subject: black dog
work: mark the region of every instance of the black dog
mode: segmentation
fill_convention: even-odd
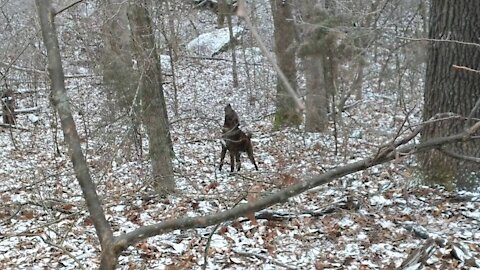
[[[225,120],[222,132],[223,141],[222,146],[221,159],[219,169],[221,171],[224,161],[227,150],[229,151],[230,157],[231,172],[233,172],[235,167],[235,161],[237,164],[237,171],[239,171],[241,166],[240,155],[241,152],[246,152],[250,160],[255,167],[256,171],[258,168],[253,155],[253,147],[251,141],[251,134],[247,134],[242,131],[239,127],[239,121],[238,114],[232,109],[229,103],[225,108]]]

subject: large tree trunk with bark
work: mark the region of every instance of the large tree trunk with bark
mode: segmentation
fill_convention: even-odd
[[[295,54],[294,42],[295,36],[294,19],[293,21],[292,9],[293,1],[289,0],[270,0],[273,17],[274,27],[275,49],[277,63],[292,87],[295,91],[297,90]],[[277,78],[277,82],[276,109],[274,126],[277,128],[281,126],[298,126],[302,121],[302,117],[300,113],[297,109],[295,99],[289,94],[285,85],[280,78]]]
[[[65,140],[67,143],[70,157],[72,162],[76,177],[80,185],[89,212],[96,230],[102,249],[101,269],[115,269],[117,262],[117,255],[111,247],[113,240],[113,234],[110,225],[106,219],[101,203],[90,175],[89,169],[82,151],[80,140],[71,111],[68,97],[66,91],[57,34],[54,23],[55,12],[51,6],[50,0],[36,0],[44,43],[47,50],[49,76],[51,81],[51,94],[53,106],[55,107],[61,120],[61,124]]]
[[[429,39],[449,40],[449,42],[434,41],[429,44],[426,77],[426,83],[424,95],[424,121],[439,113],[451,113],[452,118],[445,115],[448,119],[428,124],[422,134],[422,141],[438,136],[445,136],[459,132],[475,122],[468,119],[480,119],[480,110],[474,106],[480,97],[480,74],[454,66],[461,66],[480,71],[480,51],[477,46],[470,44],[463,44],[458,42],[478,43],[480,35],[480,1],[476,0],[457,1],[453,0],[436,0],[431,2]],[[459,143],[443,147],[441,151],[433,150],[420,157],[423,169],[428,182],[448,185],[457,184],[459,188],[470,188],[478,184],[478,163],[468,161],[468,157],[480,158],[480,141],[475,142]],[[453,114],[461,116],[456,118]]]
[[[305,127],[305,131],[310,132],[321,132],[325,131],[328,125],[328,103],[325,85],[322,62],[320,57],[311,56],[304,59],[306,86],[306,108]]]
[[[306,86],[306,96],[305,103],[306,107],[305,120],[305,131],[310,132],[324,132],[328,125],[328,102],[324,74],[324,69],[322,61],[321,51],[311,51],[300,55],[304,63]],[[305,0],[300,2],[297,7],[304,21],[300,28],[302,33],[302,39],[307,43],[312,41],[307,41],[315,38],[316,23],[322,15],[320,11],[322,8],[318,0]]]
[[[151,20],[146,5],[146,1],[131,1],[128,8],[128,16],[132,33],[133,45],[140,75],[139,86],[140,96],[142,101],[143,121],[145,125],[149,139],[149,155],[152,167],[152,174],[155,189],[161,194],[167,194],[173,192],[175,187],[171,157],[173,156],[173,149],[169,131],[168,120],[165,101],[162,84],[160,61],[155,46]]]

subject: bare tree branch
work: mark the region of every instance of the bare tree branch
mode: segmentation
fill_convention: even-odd
[[[85,269],[80,261],[70,252],[63,246],[56,244],[48,240],[41,236],[38,237],[43,241],[43,242],[56,248],[60,250],[69,257],[73,259],[80,269],[84,270]]]
[[[76,5],[84,1],[85,0],[79,0],[77,1],[76,1],[61,9],[54,14],[55,16],[65,11],[65,10],[69,10],[67,9],[71,8]]]
[[[413,38],[397,36],[397,38],[405,40],[414,41],[423,41],[438,42],[453,43],[465,45],[480,47],[480,44],[478,43],[467,42],[455,40],[438,39],[422,38]]]
[[[81,188],[84,197],[98,237],[102,248],[102,258],[100,266],[101,269],[114,269],[116,265],[118,257],[114,254],[111,248],[113,240],[113,233],[109,223],[106,218],[94,184],[91,178],[88,166],[82,151],[80,140],[72,114],[69,101],[66,92],[65,81],[57,35],[53,18],[55,14],[52,6],[50,0],[36,0],[36,2],[44,44],[47,50],[48,69],[52,87],[52,102],[59,115],[61,120],[61,124],[65,139],[68,145],[69,153],[77,179]]]
[[[477,111],[480,107],[480,97],[476,102],[474,106],[469,114],[467,118],[467,120],[465,124],[467,127],[471,125],[472,125],[473,116],[474,116]]]
[[[451,157],[456,159],[468,161],[476,163],[480,163],[480,158],[478,158],[471,156],[467,156],[456,153],[443,148],[439,148],[439,152],[440,151],[445,154]]]
[[[471,72],[480,73],[480,70],[473,69],[465,66],[452,65],[452,68],[456,69],[465,70]]]
[[[0,62],[0,66],[7,68],[7,70],[10,69],[14,69],[14,70],[27,72],[36,73],[43,75],[46,75],[46,72],[44,71],[32,68],[23,67],[15,65],[14,66],[12,61],[12,63],[8,63],[1,61]]]

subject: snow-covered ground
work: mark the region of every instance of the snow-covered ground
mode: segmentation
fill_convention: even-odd
[[[93,132],[94,124],[87,128],[92,137],[85,140],[88,160],[110,222],[117,234],[170,218],[207,214],[231,208],[249,192],[269,192],[343,164],[359,159],[373,152],[393,134],[398,125],[392,127],[394,101],[373,93],[367,93],[363,102],[344,114],[346,128],[340,132],[339,154],[335,157],[332,131],[322,134],[305,133],[298,129],[271,130],[274,89],[252,92],[247,89],[244,75],[239,89],[232,88],[229,61],[203,60],[201,67],[197,60],[185,59],[178,63],[179,113],[176,117],[171,112],[172,133],[176,154],[174,162],[179,193],[166,199],[156,199],[149,196],[143,181],[148,176],[149,166],[146,160],[122,161],[122,148],[104,149],[102,139],[105,135]],[[221,224],[211,238],[208,254],[208,269],[273,269],[289,267],[300,269],[393,269],[399,267],[409,254],[426,242],[423,236],[445,241],[427,261],[431,269],[468,268],[480,262],[452,256],[455,245],[466,250],[465,254],[477,259],[480,251],[480,195],[450,192],[437,188],[418,186],[414,160],[407,158],[351,175],[293,198],[283,205],[278,205],[260,213],[256,222],[245,218]],[[95,267],[99,259],[98,243],[60,136],[59,148],[62,155],[55,155],[54,138],[51,128],[53,121],[45,99],[44,110],[36,114],[42,124],[28,122],[31,117],[21,116],[18,123],[29,131],[3,129],[0,134],[2,166],[0,170],[2,201],[0,231],[0,265],[2,269],[37,268],[58,268],[75,269],[79,267],[74,258],[87,269]],[[204,263],[205,247],[213,228],[182,231],[154,237],[129,249],[120,259],[121,269],[161,269],[173,264],[179,269],[198,268]],[[244,156],[241,173],[234,175],[216,170],[220,149],[219,139],[223,108],[227,102],[240,114],[242,128],[252,132],[256,158],[261,169],[257,172]],[[82,99],[88,100],[92,106],[96,106],[92,96],[102,95],[97,89],[70,86],[76,104],[82,104]],[[167,102],[172,105],[173,91],[167,85]],[[86,117],[100,121],[92,107]],[[78,114],[78,129],[84,134],[82,118]],[[342,136],[345,131],[356,136]],[[267,70],[262,76],[273,76]]]
[[[240,87],[232,88],[230,52],[215,56],[228,61],[191,58],[181,58],[176,64],[179,106],[177,116],[173,111],[174,92],[171,83],[164,84],[176,157],[174,163],[178,192],[166,198],[155,198],[146,184],[149,174],[148,154],[139,159],[135,153],[129,154],[121,144],[130,128],[119,121],[107,122],[104,102],[107,98],[99,88],[80,79],[67,81],[77,123],[92,174],[109,220],[116,235],[147,225],[178,217],[204,215],[231,208],[251,194],[261,196],[336,167],[376,153],[378,147],[393,138],[404,117],[398,108],[396,96],[367,88],[362,101],[343,113],[343,124],[338,127],[338,152],[336,156],[333,123],[325,134],[304,133],[301,129],[289,128],[273,131],[272,124],[275,101],[275,77],[268,63],[258,65],[257,48],[247,48],[247,55],[238,49]],[[272,207],[257,214],[256,219],[242,218],[204,229],[180,230],[151,238],[127,250],[119,259],[120,269],[200,269],[206,260],[210,269],[396,269],[423,247],[434,254],[425,258],[428,269],[480,269],[480,194],[452,191],[420,185],[414,157],[406,157],[340,179],[292,198],[285,204]],[[19,116],[18,123],[24,130],[0,128],[0,182],[0,269],[91,269],[99,265],[99,244],[75,178],[62,136],[48,103],[48,91],[44,89],[39,92],[39,111]],[[223,119],[223,108],[229,102],[240,116],[241,128],[252,133],[255,154],[260,170],[256,172],[244,154],[241,173],[232,175],[227,171],[218,171],[221,126]],[[411,123],[419,123],[420,108],[417,97],[406,97],[408,109],[418,106],[410,116]],[[251,63],[255,56],[255,71]],[[414,265],[408,269],[422,269]]]

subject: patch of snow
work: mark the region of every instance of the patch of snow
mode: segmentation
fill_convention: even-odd
[[[123,212],[126,206],[124,205],[117,205],[113,207],[112,210],[118,212]]]
[[[370,205],[375,206],[388,206],[393,204],[393,202],[389,199],[385,199],[384,196],[380,195],[375,195],[370,198]]]
[[[356,223],[349,217],[345,217],[343,218],[338,223],[338,225],[343,228],[347,228],[350,227]]]
[[[359,233],[356,238],[358,241],[364,241],[368,239],[368,235],[364,232],[363,231]]]
[[[394,188],[394,184],[390,181],[380,181],[381,187],[379,189],[380,192],[383,193],[392,188],[393,186]]]
[[[200,201],[198,207],[199,205],[199,208],[202,212],[207,213],[211,212],[213,209],[210,203],[211,202],[205,201]]]
[[[27,117],[30,122],[35,124],[36,123],[40,121],[40,118],[37,116],[33,114],[28,114]]]
[[[214,234],[211,239],[211,241],[210,246],[214,248],[223,249],[228,248],[229,244],[228,244],[227,240],[225,240],[222,236],[215,234]]]
[[[161,69],[163,73],[166,72],[172,72],[171,65],[171,57],[169,55],[165,55],[161,54],[160,57]]]
[[[395,194],[394,196],[395,196],[394,202],[398,204],[403,204],[403,205],[407,204],[407,201],[402,197],[401,196],[403,195],[399,194]],[[406,209],[408,209],[408,207],[403,208]]]
[[[182,242],[178,243],[173,242],[171,241],[167,241],[165,240],[161,242],[163,243],[161,244],[166,245],[169,247],[173,250],[173,253],[180,254],[181,254],[187,250],[188,249],[188,245]]]
[[[359,244],[354,243],[350,243],[345,246],[344,252],[346,256],[358,256],[360,253],[360,249],[358,245]]]
[[[89,69],[88,69],[84,67],[78,67],[77,70],[78,74],[84,75],[89,73]]]
[[[392,221],[383,219],[382,220],[381,219],[379,223],[382,227],[383,228],[391,228],[395,227],[395,225]]]
[[[414,210],[412,208],[408,207],[403,207],[405,208],[402,208],[400,213],[404,215],[410,215]]]
[[[139,216],[142,221],[147,222],[152,220],[152,218],[148,212],[141,212]]]
[[[195,54],[203,56],[213,56],[219,53],[230,41],[230,37],[228,28],[222,28],[217,30],[207,33],[202,34],[188,43],[186,47],[188,51]],[[245,30],[243,27],[237,26],[232,27],[233,35],[237,39]]]
[[[260,48],[256,47],[249,47],[251,48],[246,48],[243,50],[244,54],[243,56],[246,63],[251,64],[260,64],[264,62],[265,61],[264,56]],[[242,57],[242,55],[239,56]]]
[[[358,129],[355,130],[351,133],[350,138],[357,139],[362,139],[363,137],[363,131]]]

